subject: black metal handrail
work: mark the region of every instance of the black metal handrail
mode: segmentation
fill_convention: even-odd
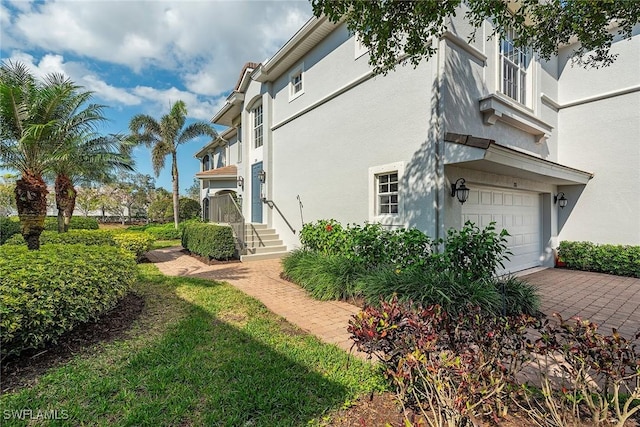
[[[273,209],[274,207],[289,228],[295,235],[296,231],[291,225],[284,215],[280,210],[275,202],[272,200],[263,199],[263,202]]]

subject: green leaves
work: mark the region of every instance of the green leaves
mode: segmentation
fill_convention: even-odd
[[[640,3],[635,1],[551,0],[542,2],[538,0],[523,0],[516,2],[489,0],[466,0],[463,7],[461,0],[427,0],[413,1],[311,0],[314,15],[318,17],[325,15],[333,22],[344,21],[351,32],[358,34],[360,42],[369,49],[370,61],[376,74],[387,74],[406,58],[415,67],[422,60],[433,56],[437,50],[437,41],[448,28],[448,23],[457,13],[464,12],[464,19],[474,28],[471,39],[479,29],[481,34],[487,21],[494,25],[489,37],[505,33],[508,28],[514,29],[519,36],[514,41],[517,46],[530,46],[545,60],[557,54],[559,47],[575,39],[571,56],[578,64],[587,67],[609,66],[616,58],[609,51],[615,37],[630,38],[635,24],[640,23]],[[613,22],[617,25],[613,28],[609,25]]]
[[[558,250],[558,254],[566,264],[568,268],[587,271],[593,271],[623,276],[640,277],[640,246],[610,245],[600,245],[589,242],[576,242],[562,241],[559,246]]]
[[[212,224],[207,224],[194,222],[190,222],[185,224],[182,234],[182,246],[192,252],[205,257],[220,260],[226,260],[232,258],[235,253],[235,240],[231,227]]]
[[[2,357],[31,348],[37,348],[43,344],[52,341],[78,324],[95,318],[113,306],[128,290],[133,283],[136,273],[135,259],[132,255],[115,247],[100,246],[44,244],[39,251],[28,251],[25,246],[4,245],[0,247],[0,337],[2,345]]]

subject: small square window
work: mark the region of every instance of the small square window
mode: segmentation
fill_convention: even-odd
[[[290,101],[296,98],[304,93],[304,68],[303,64],[299,64],[289,75],[289,95]]]

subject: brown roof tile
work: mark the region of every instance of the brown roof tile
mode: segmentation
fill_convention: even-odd
[[[237,176],[237,166],[233,165],[223,167],[209,170],[197,173],[196,174],[197,177],[208,177],[229,176]]]

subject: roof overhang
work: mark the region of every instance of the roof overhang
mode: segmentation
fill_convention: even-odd
[[[252,78],[261,83],[273,81],[299,62],[303,56],[340,25],[340,23],[333,23],[326,16],[319,17],[313,17],[278,51],[267,61],[253,72]]]
[[[492,140],[465,135],[447,133],[445,137],[445,165],[453,165],[475,170],[497,174],[511,176],[557,185],[584,185],[593,177],[592,173],[584,171],[550,161],[497,144]]]
[[[207,144],[199,151],[193,157],[200,158],[209,153],[213,149],[217,147],[223,146],[227,144],[229,139],[237,134],[237,128],[233,127],[230,127],[221,132],[217,138],[211,141]]]
[[[234,91],[228,96],[224,105],[221,109],[211,120],[212,123],[218,124],[226,126],[232,126],[233,119],[240,115],[242,110],[242,106],[244,99],[244,93]]]
[[[233,165],[228,166],[196,173],[196,178],[204,180],[223,181],[237,181],[237,167]]]

